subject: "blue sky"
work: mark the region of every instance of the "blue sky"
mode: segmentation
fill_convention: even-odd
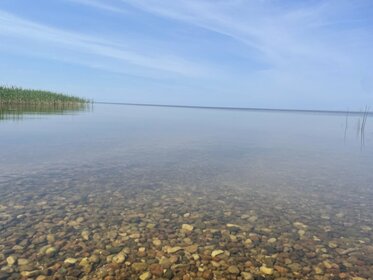
[[[0,0],[0,84],[45,89],[88,97],[101,101],[223,106],[241,106],[274,108],[357,109],[373,104],[373,0],[363,0],[300,1],[292,0],[114,0]]]

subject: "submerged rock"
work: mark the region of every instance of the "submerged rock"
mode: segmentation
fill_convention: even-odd
[[[182,230],[186,232],[190,232],[193,231],[194,227],[192,225],[188,224],[183,224],[182,226]]]
[[[7,258],[6,260],[8,265],[11,266],[16,263],[17,259],[17,257],[12,255],[12,256],[7,257]]]
[[[266,275],[272,275],[273,273],[273,268],[269,268],[263,265],[263,266],[260,267],[260,272]]]
[[[142,280],[147,280],[151,279],[152,276],[150,272],[144,272],[144,273],[140,275],[139,279]]]
[[[214,250],[213,252],[212,250],[211,257],[213,258],[224,253],[224,251],[222,250]]]
[[[239,274],[240,272],[240,271],[237,266],[232,265],[228,267],[228,272],[232,274]]]

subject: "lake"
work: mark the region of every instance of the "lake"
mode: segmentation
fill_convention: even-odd
[[[305,279],[373,279],[373,120],[367,117],[365,132],[361,133],[362,115],[348,114],[199,109],[96,104],[84,109],[71,108],[54,110],[2,109],[0,117],[0,279],[140,279]]]

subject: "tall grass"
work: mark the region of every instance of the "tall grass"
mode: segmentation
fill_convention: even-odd
[[[40,90],[22,89],[24,88],[12,87],[0,86],[0,104],[55,104],[78,103],[86,103],[91,102],[87,99],[81,98],[63,94]]]

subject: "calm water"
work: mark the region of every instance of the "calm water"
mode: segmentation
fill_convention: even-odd
[[[17,115],[2,111],[0,122],[0,279],[115,279],[273,279],[373,279],[373,119],[368,117],[363,141],[358,128],[361,116],[350,116],[346,119],[346,115],[239,111],[106,105],[95,105],[87,111],[59,110],[56,115],[38,110],[25,110]]]

